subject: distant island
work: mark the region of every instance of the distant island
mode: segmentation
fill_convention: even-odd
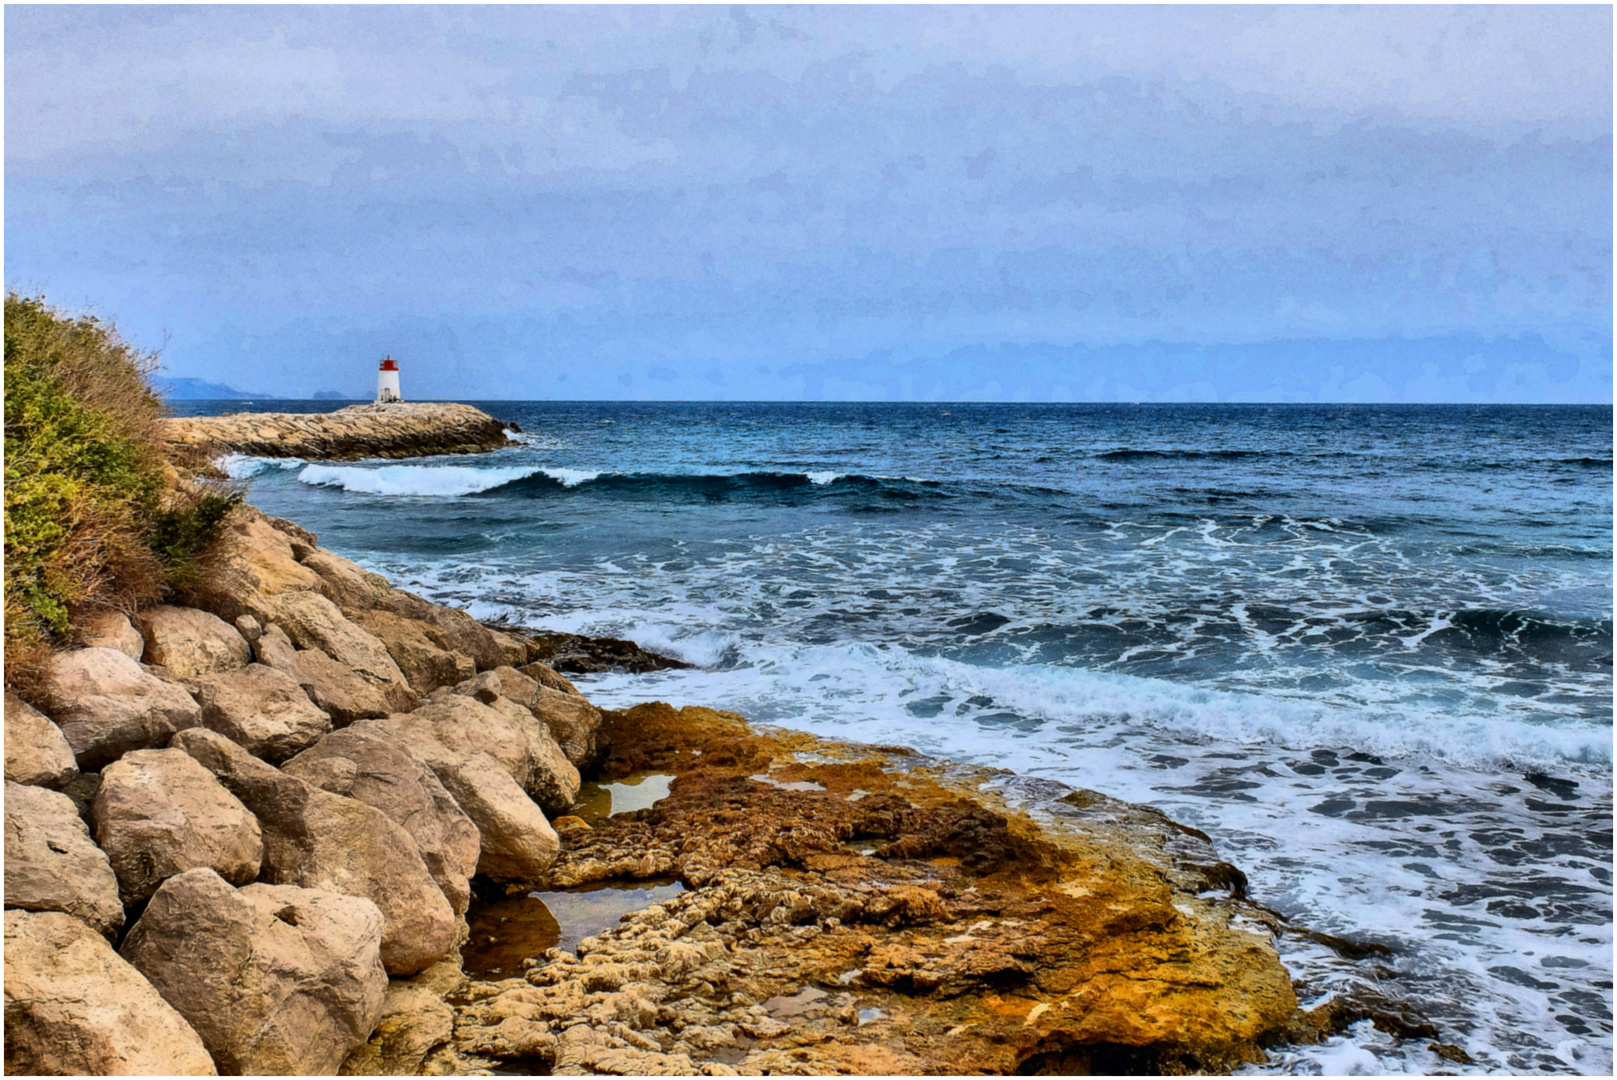
[[[331,390],[325,390],[316,392],[312,395],[312,400],[361,400],[361,399],[339,391]]]

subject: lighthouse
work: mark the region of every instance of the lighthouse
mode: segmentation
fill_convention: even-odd
[[[400,391],[399,370],[397,363],[388,355],[380,364],[378,378],[376,403],[398,402],[402,400]]]

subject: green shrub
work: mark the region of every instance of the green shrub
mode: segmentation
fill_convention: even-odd
[[[91,317],[67,317],[40,300],[8,294],[5,303],[5,402],[4,406],[6,682],[12,685],[54,645],[70,639],[76,620],[91,612],[111,608],[131,612],[195,581],[206,549],[240,494],[184,492],[165,482],[168,465],[160,428],[164,407],[146,380],[155,358],[132,349],[111,327]]]

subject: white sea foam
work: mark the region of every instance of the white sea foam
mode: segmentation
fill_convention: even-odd
[[[375,468],[358,466],[337,466],[310,464],[297,477],[304,484],[335,487],[351,492],[387,496],[442,497],[462,496],[490,489],[534,474],[540,470],[530,467],[481,468],[466,466],[431,466],[393,465]]]
[[[248,479],[266,473],[281,470],[289,470],[303,467],[306,463],[302,458],[271,458],[231,453],[216,460],[215,464],[233,479]]]
[[[845,474],[833,471],[813,471],[805,474],[808,479],[815,485],[826,485],[831,483],[838,479],[842,478]]]
[[[598,478],[603,474],[598,470],[587,470],[544,467],[537,471],[561,483],[564,487],[571,488]]]

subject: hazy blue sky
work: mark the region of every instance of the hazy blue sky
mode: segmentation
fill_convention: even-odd
[[[1062,7],[588,8],[98,7],[8,5],[5,12],[6,285],[113,318],[138,345],[164,348],[169,371],[292,396],[329,388],[369,394],[383,352],[402,358],[405,397],[1152,400],[1610,401],[1612,392],[1612,15],[1609,7]]]

